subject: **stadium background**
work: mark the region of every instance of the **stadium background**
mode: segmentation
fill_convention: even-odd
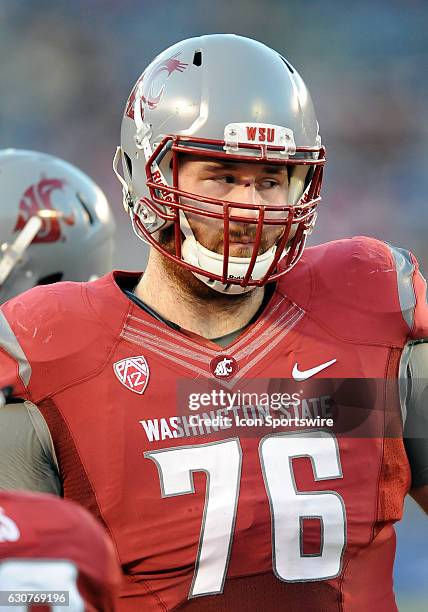
[[[16,147],[40,150],[65,158],[88,172],[104,189],[114,209],[118,225],[118,242],[114,266],[137,270],[144,266],[146,247],[136,239],[132,239],[110,163],[118,141],[122,109],[132,85],[147,63],[160,51],[180,39],[205,33],[233,32],[258,38],[282,52],[304,77],[312,93],[328,155],[324,195],[313,243],[356,234],[368,234],[414,250],[424,271],[428,274],[428,209],[426,198],[428,183],[427,107],[428,83],[426,79],[428,4],[425,0],[364,0],[348,3],[338,0],[241,0],[181,1],[163,0],[73,0],[0,0],[0,55],[1,59],[0,147]],[[404,521],[398,528],[398,552],[394,578],[401,611],[408,612],[428,610],[428,523],[414,503],[408,501]]]

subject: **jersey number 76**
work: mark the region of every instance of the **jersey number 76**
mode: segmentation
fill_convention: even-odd
[[[343,551],[345,546],[346,520],[345,507],[341,496],[335,491],[299,492],[296,487],[292,463],[292,458],[307,457],[311,460],[316,481],[343,478],[337,441],[333,435],[324,432],[300,433],[291,432],[268,435],[259,442],[259,456],[267,495],[270,503],[273,547],[272,555],[274,572],[279,579],[288,582],[322,580],[340,575]],[[240,487],[242,451],[238,437],[222,441],[146,452],[144,456],[156,462],[159,473],[162,497],[167,497],[194,493],[193,472],[203,472],[207,474],[206,495],[197,557],[189,598],[222,592],[227,572],[234,530]],[[321,521],[321,547],[319,555],[308,555],[303,553],[302,539],[303,535],[302,520],[315,517]]]

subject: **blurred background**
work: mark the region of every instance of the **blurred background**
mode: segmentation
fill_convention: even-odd
[[[359,234],[371,235],[411,249],[418,257],[423,272],[428,273],[428,209],[426,198],[428,187],[427,101],[428,9],[427,0],[363,0],[347,3],[342,0],[233,0],[192,1],[152,0],[0,0],[0,53],[1,61],[0,146],[34,149],[57,155],[79,166],[101,185],[114,209],[118,226],[118,241],[114,267],[142,270],[145,260],[144,245],[132,236],[121,203],[121,195],[110,165],[118,141],[122,111],[131,88],[145,66],[158,52],[181,39],[205,33],[232,32],[256,38],[279,50],[302,74],[312,93],[328,157],[322,205],[312,243]],[[428,521],[410,500],[403,523],[398,528],[398,550],[395,578],[400,610],[407,612],[428,611]]]

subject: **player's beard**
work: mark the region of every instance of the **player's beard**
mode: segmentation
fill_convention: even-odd
[[[168,276],[182,291],[184,295],[189,296],[202,302],[223,302],[239,304],[250,298],[252,291],[241,294],[225,294],[214,290],[194,276],[192,272],[166,257],[162,256],[161,260],[164,270]],[[170,254],[175,255],[175,241],[174,226],[171,226],[159,232],[159,244]],[[215,243],[218,244],[216,239]]]

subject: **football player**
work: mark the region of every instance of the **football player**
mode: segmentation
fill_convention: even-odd
[[[114,548],[109,538],[95,519],[86,511],[75,503],[52,496],[20,491],[0,491],[0,589],[3,599],[0,606],[7,605],[20,610],[33,609],[29,599],[33,598],[33,606],[42,605],[43,609],[61,610],[65,608],[72,612],[115,611],[120,580],[120,572]]]
[[[64,280],[82,281],[101,276],[111,269],[115,223],[106,197],[94,181],[73,165],[53,156],[33,151],[3,148],[0,152],[0,303],[32,287]]]
[[[4,305],[0,315],[0,386],[13,386],[15,397],[26,400],[2,408],[0,486],[52,490],[81,503],[103,521],[114,538],[124,575],[119,610],[266,610],[327,611],[396,610],[391,578],[395,547],[394,522],[401,518],[404,498],[410,489],[423,508],[428,509],[428,462],[425,438],[409,439],[405,448],[401,430],[405,418],[418,432],[426,426],[421,379],[426,378],[427,359],[423,340],[428,337],[427,288],[412,254],[370,238],[354,238],[303,249],[316,220],[325,156],[310,95],[296,69],[280,54],[258,42],[233,35],[213,35],[182,41],[159,55],[139,78],[126,104],[114,167],[123,185],[124,205],[136,235],[152,246],[145,274],[115,272],[91,284],[67,283],[38,288]],[[352,437],[335,430],[251,429],[214,424],[214,417],[240,416],[241,404],[222,404],[256,380],[284,389],[297,385],[283,414],[294,412],[296,422],[310,410],[330,413],[329,394],[307,395],[304,385],[340,380],[375,381],[377,393],[349,394],[349,402],[336,400],[338,421],[356,414],[355,400],[361,401],[366,423],[353,422]],[[198,403],[213,418],[211,425],[194,418]],[[256,402],[245,414],[273,416]],[[206,381],[211,393],[199,393]],[[361,428],[374,420],[375,430]]]

